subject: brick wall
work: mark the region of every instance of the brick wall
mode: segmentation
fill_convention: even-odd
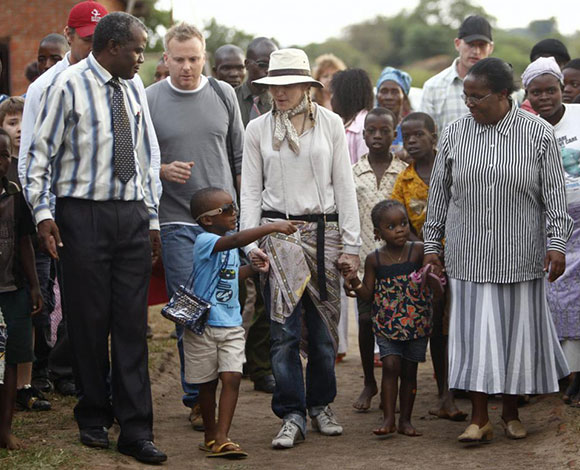
[[[28,82],[24,75],[26,65],[36,59],[39,41],[49,33],[62,33],[67,21],[69,10],[80,0],[2,0],[2,10],[0,14],[0,40],[9,40],[10,65],[9,63],[11,95],[21,95],[27,90]],[[120,0],[100,0],[102,4],[110,11],[124,10],[124,2]],[[5,65],[3,74],[8,71]]]

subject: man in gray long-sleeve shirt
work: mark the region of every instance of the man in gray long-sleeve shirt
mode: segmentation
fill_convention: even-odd
[[[166,34],[164,59],[169,71],[168,78],[152,85],[146,90],[149,105],[161,152],[161,176],[163,191],[159,209],[163,255],[168,295],[172,297],[178,286],[186,282],[193,269],[193,245],[198,234],[202,231],[190,214],[189,205],[191,196],[198,190],[209,186],[222,188],[230,193],[235,201],[240,176],[243,145],[243,128],[236,96],[232,87],[223,81],[214,82],[221,90],[227,105],[206,77],[201,74],[205,61],[205,40],[201,32],[191,25],[181,23],[172,27]],[[177,328],[178,346],[180,354],[184,405],[191,408],[190,420],[195,430],[203,430],[199,409],[197,387],[185,381],[183,371],[182,329]],[[231,137],[231,155],[228,154],[228,129]]]

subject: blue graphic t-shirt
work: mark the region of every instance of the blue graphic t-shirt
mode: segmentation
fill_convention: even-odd
[[[212,305],[209,316],[208,325],[216,327],[233,327],[242,325],[241,310],[238,295],[238,276],[240,264],[239,254],[237,249],[221,252],[212,253],[214,247],[220,236],[209,232],[204,232],[197,236],[194,246],[194,293],[205,300],[209,301]]]

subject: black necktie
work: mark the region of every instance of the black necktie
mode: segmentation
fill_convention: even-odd
[[[136,173],[132,138],[130,125],[126,110],[121,86],[117,78],[113,78],[107,83],[114,88],[112,105],[114,136],[114,170],[116,175],[123,183],[127,183]]]

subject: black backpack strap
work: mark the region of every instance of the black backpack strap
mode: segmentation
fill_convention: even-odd
[[[233,181],[234,188],[236,188],[236,175],[234,159],[233,148],[231,133],[231,126],[234,120],[233,111],[229,105],[225,95],[219,84],[215,78],[211,77],[207,77],[210,85],[220,98],[223,102],[225,106],[228,113],[229,118],[228,129],[227,133],[226,142],[229,164],[231,169]]]

